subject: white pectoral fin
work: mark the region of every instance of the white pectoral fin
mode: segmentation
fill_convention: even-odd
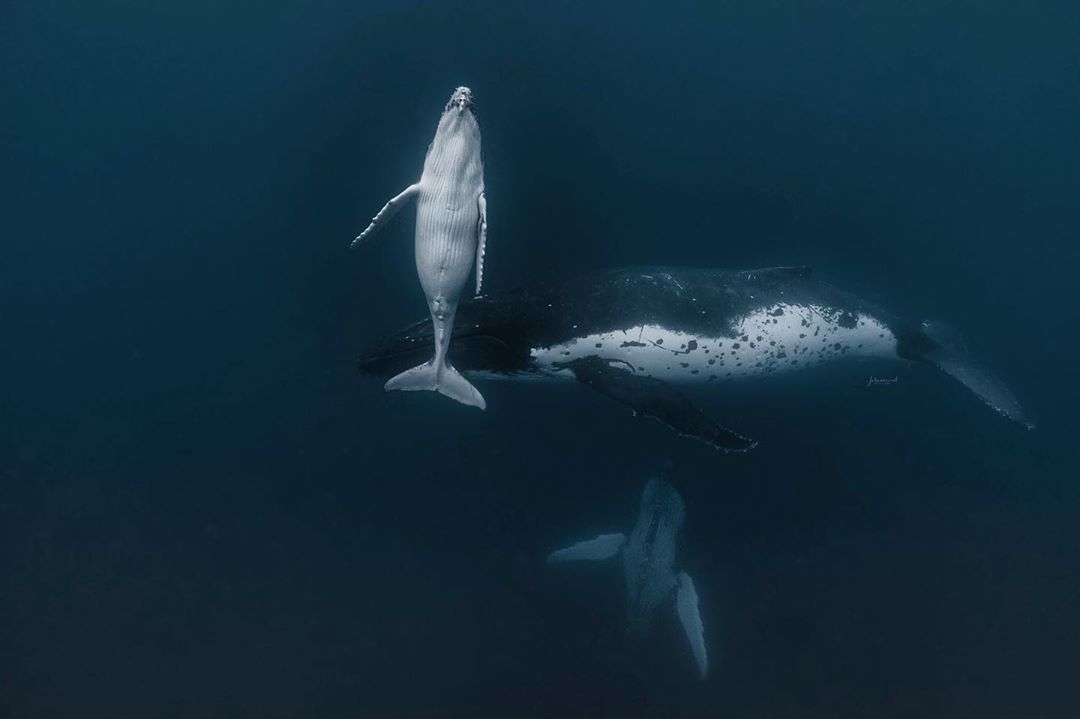
[[[703,625],[700,615],[698,597],[692,580],[689,575],[684,572],[680,572],[677,578],[676,612],[689,642],[702,678],[706,676],[708,664]]]
[[[622,533],[600,535],[592,539],[579,542],[569,547],[555,551],[548,556],[547,562],[552,563],[566,561],[590,561],[607,559],[618,553],[625,543],[626,539]]]
[[[481,192],[477,200],[479,213],[478,228],[478,241],[476,257],[476,295],[479,296],[481,292],[483,279],[484,261],[486,248],[487,226],[487,209],[485,193]]]
[[[365,230],[352,241],[351,246],[355,246],[364,241],[376,232],[394,216],[404,205],[408,201],[416,196],[420,190],[420,184],[412,184],[396,196],[389,200],[383,208],[379,211]]]

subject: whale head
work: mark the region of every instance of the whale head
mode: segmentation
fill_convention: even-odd
[[[475,100],[470,88],[462,86],[455,89],[446,105],[440,118],[425,167],[430,163],[437,164],[438,159],[448,153],[452,156],[460,156],[462,142],[473,153],[479,156],[480,140],[480,130],[475,111]]]
[[[454,90],[445,108],[444,112],[450,112],[454,110],[461,112],[467,111],[472,112],[474,107],[474,97],[469,87],[461,86]]]

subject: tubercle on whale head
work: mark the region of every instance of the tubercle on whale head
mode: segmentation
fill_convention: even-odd
[[[444,112],[448,112],[453,109],[474,111],[475,105],[475,100],[471,89],[465,86],[460,86],[454,90],[445,108]]]

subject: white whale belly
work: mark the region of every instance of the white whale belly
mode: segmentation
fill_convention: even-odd
[[[475,198],[480,194],[477,190],[471,201],[449,204],[444,195],[423,196],[418,203],[415,242],[416,264],[421,283],[428,297],[442,296],[451,301],[457,300],[472,270],[475,259],[478,215]]]
[[[735,324],[735,336],[711,336],[674,330],[657,325],[641,325],[622,330],[593,334],[553,346],[531,348],[531,355],[538,370],[550,376],[573,376],[559,364],[590,356],[625,362],[636,373],[670,382],[737,380],[808,368],[837,359],[851,357],[895,357],[897,339],[886,326],[872,316],[859,313],[843,325],[827,308],[811,305],[780,304],[747,315]]]
[[[477,249],[479,213],[478,200],[484,189],[480,136],[475,120],[471,115],[455,116],[442,120],[425,162],[417,205],[415,239],[415,257],[419,278],[429,301],[439,298],[451,306],[455,305],[473,268]]]

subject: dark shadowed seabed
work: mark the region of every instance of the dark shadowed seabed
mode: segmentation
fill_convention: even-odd
[[[0,206],[5,226],[0,271],[0,717],[1077,717],[1076,667],[1080,661],[1080,464],[1075,437],[1080,87],[1080,11],[1074,3],[934,2],[899,3],[549,4],[290,2],[81,3],[49,0],[0,7]],[[757,385],[721,386],[695,396],[712,414],[761,442],[750,455],[721,455],[576,386],[477,382],[489,405],[483,414],[431,394],[388,394],[354,368],[360,350],[425,312],[412,261],[411,210],[362,252],[346,247],[384,200],[416,178],[443,102],[458,83],[476,91],[484,136],[490,222],[486,286],[494,290],[601,267],[636,264],[748,267],[809,263],[819,275],[911,319],[939,318],[962,330],[971,352],[1005,379],[1040,426],[1025,433],[931,367],[877,362],[840,366]],[[577,538],[627,529],[645,481],[665,468],[688,505],[680,562],[695,578],[712,658],[709,679],[702,681],[670,615],[644,643],[625,633],[618,564],[547,568],[546,553]],[[894,385],[866,387],[869,376],[899,378]]]

